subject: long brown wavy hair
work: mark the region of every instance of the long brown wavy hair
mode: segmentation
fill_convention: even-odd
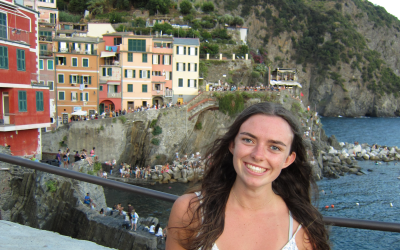
[[[184,228],[185,236],[180,242],[186,249],[195,250],[200,248],[204,250],[211,249],[213,244],[224,231],[225,210],[229,195],[236,178],[236,173],[233,166],[233,156],[229,149],[229,145],[235,138],[242,124],[253,115],[262,114],[269,116],[275,116],[283,118],[290,126],[294,135],[290,151],[296,153],[296,159],[289,167],[282,169],[281,173],[272,184],[273,191],[284,200],[294,219],[302,225],[309,241],[314,250],[325,250],[330,249],[329,238],[322,220],[322,216],[311,203],[311,183],[316,196],[318,194],[316,185],[313,180],[311,167],[307,160],[307,156],[298,121],[290,112],[278,104],[262,102],[251,106],[244,110],[235,120],[225,135],[215,141],[206,154],[211,156],[206,163],[204,178],[201,184],[186,192],[202,191],[201,203],[197,197],[192,199],[187,212],[193,215],[189,225]]]

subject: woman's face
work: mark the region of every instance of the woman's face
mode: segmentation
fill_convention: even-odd
[[[274,180],[278,177],[282,169],[287,167],[296,159],[296,153],[289,153],[293,139],[293,133],[288,123],[281,117],[258,114],[251,117],[242,124],[239,131],[234,140],[230,145],[229,149],[233,156],[233,163],[237,176],[237,181],[241,182],[246,186],[255,188],[267,185],[271,185]]]

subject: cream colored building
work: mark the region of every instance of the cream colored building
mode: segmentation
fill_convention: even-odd
[[[87,36],[90,37],[102,37],[103,35],[104,34],[117,32],[115,30],[110,23],[88,23],[88,27]]]
[[[175,103],[179,102],[180,103],[187,102],[194,98],[194,97],[198,95],[199,69],[199,60],[200,48],[199,50],[200,43],[198,38],[174,38],[173,45],[173,64],[172,83],[173,95],[172,102]]]

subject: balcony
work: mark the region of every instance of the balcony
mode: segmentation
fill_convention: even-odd
[[[78,49],[66,48],[60,48],[59,47],[58,52],[63,53],[81,54],[92,55],[97,55],[97,50],[89,51],[82,50]]]
[[[47,87],[47,80],[52,80],[50,75],[45,74],[41,74],[31,73],[31,86],[42,87]]]
[[[107,98],[121,98],[121,93],[107,93]]]
[[[173,90],[171,89],[166,89],[165,91],[165,95],[163,96],[168,97],[173,97]]]
[[[23,30],[14,28],[8,27],[4,25],[0,25],[0,39],[6,39],[11,41],[20,42],[24,43],[29,44],[29,38],[30,32],[28,31]]]
[[[14,120],[15,114],[11,113],[3,113],[5,114],[0,114],[0,126],[15,125],[15,121]]]
[[[162,90],[152,90],[152,94],[153,96],[162,95],[164,94],[164,91]]]
[[[45,41],[52,42],[53,41],[52,37],[46,36],[40,36],[39,39],[39,41]]]

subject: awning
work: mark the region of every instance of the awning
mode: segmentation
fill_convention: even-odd
[[[107,80],[101,79],[100,80],[100,84],[106,84],[107,82]]]
[[[101,54],[102,59],[104,57],[112,57],[116,56],[116,52],[110,52],[102,51]]]
[[[80,111],[76,111],[72,113],[71,114],[71,115],[86,116],[87,115],[87,111],[78,110]]]
[[[121,83],[121,81],[107,81],[107,84],[110,85],[120,85]]]
[[[271,85],[287,86],[296,86],[300,88],[302,88],[302,85],[300,83],[292,81],[281,81],[271,80]]]

